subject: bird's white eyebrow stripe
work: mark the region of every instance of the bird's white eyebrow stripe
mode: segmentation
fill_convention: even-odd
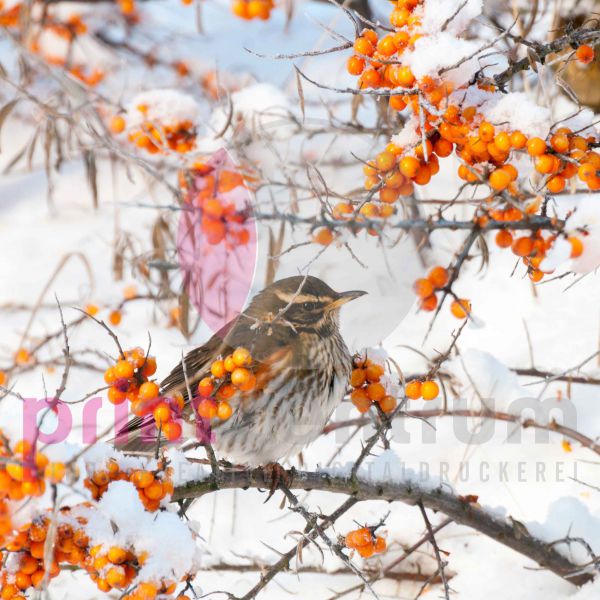
[[[325,304],[328,302],[323,300],[318,297],[311,294],[305,294],[301,293],[299,294],[282,292],[281,290],[276,290],[275,293],[279,299],[283,302],[287,303],[294,302],[313,302]]]

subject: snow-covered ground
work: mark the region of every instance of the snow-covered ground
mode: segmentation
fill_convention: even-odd
[[[116,239],[127,239],[140,254],[148,250],[159,207],[171,202],[167,192],[135,171],[129,179],[124,169],[100,163],[98,209],[94,211],[83,168],[78,161],[65,164],[55,183],[53,206],[47,203],[44,169],[36,160],[30,172],[21,167],[0,179],[0,368],[11,363],[32,312],[21,307],[41,304],[29,329],[28,343],[61,329],[55,297],[62,305],[67,323],[80,315],[74,308],[93,302],[101,307],[101,319],[122,300],[125,287],[135,282],[127,265],[123,279],[115,282],[112,258]],[[458,382],[447,400],[449,409],[490,407],[503,412],[518,412],[546,424],[552,417],[595,440],[600,426],[596,386],[555,382],[545,386],[537,378],[517,376],[509,369],[534,367],[561,372],[586,362],[581,372],[600,377],[599,345],[600,333],[599,285],[596,274],[572,275],[533,287],[512,256],[491,246],[490,266],[480,271],[477,259],[466,265],[456,288],[472,301],[475,323],[467,326],[458,341],[459,355],[446,366]],[[600,553],[600,492],[581,483],[597,484],[598,460],[593,452],[556,434],[520,428],[511,423],[446,418],[397,420],[391,448],[384,457],[396,470],[400,464],[423,478],[447,482],[460,494],[477,494],[480,503],[524,523],[532,533],[550,541],[567,535],[584,538]],[[353,349],[381,344],[407,374],[425,371],[426,363],[417,350],[431,358],[448,347],[459,323],[444,309],[424,342],[432,314],[417,312],[410,285],[425,270],[410,238],[384,254],[372,239],[350,241],[369,267],[364,269],[342,248],[329,248],[311,269],[336,287],[369,289],[369,301],[355,302],[343,316],[344,332]],[[287,30],[280,10],[267,23],[234,20],[224,4],[204,3],[203,20],[207,33],[198,35],[191,8],[170,0],[162,3],[142,3],[141,15],[155,24],[155,42],[160,44],[161,36],[176,30],[176,39],[160,49],[162,58],[179,57],[199,66],[251,74],[257,82],[270,84],[292,106],[297,107],[296,81],[290,62],[261,59],[243,50],[246,46],[259,53],[294,53],[332,45],[314,19],[349,33],[347,20],[330,5],[303,2]],[[260,569],[294,546],[294,537],[286,534],[304,528],[302,517],[278,508],[279,495],[266,504],[262,493],[251,491],[223,491],[203,497],[188,512],[201,539],[201,571],[194,584],[202,594],[222,590],[241,596],[260,578]],[[449,525],[436,537],[447,554],[452,590],[463,600],[539,600],[549,598],[593,599],[600,596],[600,582],[577,589],[496,542],[464,527]],[[184,351],[202,342],[209,333],[202,327],[189,342],[170,324],[167,312],[144,300],[127,303],[117,332],[124,347],[145,346],[150,333],[160,378],[167,374]],[[344,565],[325,549],[324,556],[309,546],[293,566],[310,572],[281,574],[262,594],[262,598],[327,598],[359,582],[352,574],[333,574]],[[357,505],[339,520],[334,530],[342,535],[359,523],[375,523],[389,511],[385,527],[389,551],[369,564],[389,563],[425,531],[417,508],[370,501]],[[366,428],[346,444],[351,428],[321,437],[303,452],[304,466],[333,464],[341,468],[357,455],[370,430]],[[71,351],[89,351],[90,362],[104,364],[94,352],[116,354],[111,338],[94,322],[86,322],[69,332]],[[37,367],[10,380],[10,385],[25,398],[41,398],[58,386],[62,370]],[[337,54],[296,61],[308,75],[333,85],[354,85]],[[65,572],[53,585],[51,598],[95,599],[100,595],[88,578]],[[101,371],[74,369],[62,399],[71,403],[103,385]],[[425,251],[430,264],[446,264],[460,244],[461,232],[434,234],[435,251]],[[1,428],[19,438],[23,424],[20,400],[7,396],[0,404]],[[316,165],[327,157],[373,154],[368,142],[356,140],[356,146],[309,147]],[[374,586],[381,598],[413,599],[421,582],[383,580]],[[26,136],[21,124],[9,120],[2,129],[2,165],[7,164]],[[49,449],[49,455],[61,456],[82,443],[82,404],[72,404],[73,426],[67,441]],[[124,102],[147,87],[162,87],[152,71],[137,72],[137,79],[120,81]],[[456,164],[447,158],[443,178],[420,192],[425,196],[456,190]],[[324,166],[323,173],[342,189],[360,186],[360,172]],[[294,273],[314,256],[314,246],[283,257],[279,276]],[[342,498],[313,492],[301,496],[302,502],[322,512],[335,508]],[[406,572],[432,572],[436,563],[421,551],[406,561]],[[63,341],[58,335],[38,354],[41,360],[60,356]],[[100,433],[113,422],[113,407],[104,401],[96,426]],[[335,412],[334,421],[358,416],[357,411],[346,402]],[[410,409],[440,408],[441,402],[411,401]],[[218,128],[219,114],[210,116],[202,103],[203,119]],[[307,104],[307,119],[324,114],[316,104]],[[307,103],[325,93],[305,85]],[[215,144],[206,129],[203,139],[209,149]],[[262,274],[259,264],[255,288],[261,288]],[[353,184],[341,180],[350,173],[357,177]],[[432,586],[427,596],[438,596],[439,590]],[[573,558],[586,560],[575,547]],[[286,241],[302,241],[300,232]],[[223,565],[241,565],[239,572]],[[54,270],[69,259],[54,278]],[[47,419],[48,431],[56,424]]]

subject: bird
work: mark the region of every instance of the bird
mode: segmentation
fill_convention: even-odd
[[[194,390],[200,380],[209,375],[212,362],[226,356],[240,346],[249,350],[253,361],[251,368],[257,376],[257,385],[251,392],[240,392],[228,401],[234,409],[230,418],[211,426],[211,445],[218,456],[234,464],[254,467],[276,464],[281,460],[295,455],[319,436],[330,417],[345,395],[352,366],[352,358],[340,332],[339,313],[343,305],[366,294],[361,289],[338,293],[318,277],[297,275],[278,280],[266,287],[253,298],[245,310],[216,333],[203,345],[190,351],[160,384],[160,395],[168,396],[178,392],[184,395],[183,421],[190,423],[195,421],[193,397],[189,398],[188,390]],[[117,447],[124,452],[150,450],[156,447],[156,440],[142,440],[140,433],[152,418],[134,418],[119,433],[116,440],[128,439]]]

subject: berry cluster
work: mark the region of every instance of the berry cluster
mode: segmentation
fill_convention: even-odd
[[[548,252],[554,245],[557,238],[555,234],[546,234],[540,231],[535,231],[530,234],[519,234],[509,229],[505,229],[497,232],[495,236],[495,244],[501,248],[510,248],[514,255],[520,257],[527,268],[529,277],[534,283],[542,280],[545,275],[554,271],[543,267],[542,263]],[[516,221],[522,218],[522,212],[512,206],[498,209],[492,213],[493,219],[505,221]],[[571,247],[570,258],[577,258],[583,254],[584,244],[580,238],[575,236],[565,236]]]
[[[405,393],[407,398],[413,400],[421,399],[428,401],[436,399],[439,394],[439,386],[436,382],[431,380],[422,381],[415,379],[406,383],[405,388]]]
[[[245,347],[238,347],[230,354],[223,358],[218,359],[211,364],[211,375],[204,378],[199,382],[197,389],[198,399],[194,402],[196,411],[199,417],[209,420],[216,417],[224,421],[231,417],[233,410],[228,401],[238,392],[246,393],[254,390],[257,384],[257,379],[251,368],[253,360],[250,352]]]
[[[246,204],[248,178],[238,171],[204,162],[197,161],[188,169],[180,173],[180,187],[184,192],[186,201],[201,210],[201,230],[209,244],[216,245],[225,242],[227,248],[247,245],[251,239],[250,227],[248,220],[249,215]]]
[[[388,393],[382,379],[385,373],[384,366],[375,362],[365,356],[356,355],[353,359],[353,368],[350,378],[350,385],[354,388],[351,393],[350,397],[353,404],[360,413],[366,413],[371,407],[373,403],[377,403],[380,409],[385,413],[391,413],[396,407],[396,398]]]
[[[109,459],[105,464],[104,468],[89,470],[88,476],[84,481],[84,485],[90,492],[94,500],[100,499],[112,481],[130,481],[135,487],[146,510],[150,512],[156,512],[160,507],[162,501],[173,493],[172,470],[160,460],[155,470],[150,470],[138,468],[124,469],[113,459]]]
[[[0,466],[0,500],[7,499],[14,501],[20,501],[27,497],[39,497],[45,492],[47,479],[52,483],[57,483],[63,479],[66,469],[64,464],[59,462],[51,463],[45,454],[36,451],[31,443],[25,440],[18,441],[11,450],[7,440],[0,436]]]
[[[507,192],[516,196],[518,171],[512,160],[525,152],[531,157],[537,170],[543,177],[543,184],[550,193],[559,193],[564,189],[567,181],[576,175],[591,190],[600,189],[600,155],[592,150],[598,140],[594,136],[584,137],[566,127],[558,128],[545,140],[538,137],[529,137],[504,125],[496,127],[487,121],[477,106],[469,106],[453,101],[452,86],[447,82],[427,76],[417,80],[408,66],[402,64],[402,54],[424,35],[421,29],[421,10],[415,10],[427,0],[397,0],[390,17],[390,22],[395,31],[380,38],[374,30],[364,30],[354,43],[355,55],[349,59],[347,67],[351,74],[360,75],[359,88],[406,88],[407,93],[391,96],[389,102],[392,109],[402,111],[408,106],[414,114],[424,116],[415,133],[425,140],[405,149],[392,143],[365,167],[365,189],[378,189],[381,203],[393,202],[400,196],[410,192],[412,184],[426,185],[439,169],[439,159],[454,153],[462,160],[458,173],[464,181],[487,183],[496,193]],[[583,45],[577,50],[580,60],[591,60],[588,50]],[[488,91],[494,91],[493,87],[479,86]]]
[[[162,123],[148,117],[149,105],[142,103],[137,105],[135,109],[142,117],[141,123],[130,126],[128,133],[128,140],[139,148],[151,154],[164,153],[169,150],[184,154],[194,149],[196,141],[196,129],[192,121],[186,120]],[[113,115],[109,126],[113,134],[119,134],[128,129],[126,120],[123,115]]]
[[[420,298],[420,309],[427,311],[434,311],[438,305],[438,301],[437,292],[445,290],[449,280],[449,275],[447,270],[440,266],[435,266],[430,271],[427,277],[418,279],[414,283],[413,287],[415,294]],[[451,312],[455,317],[463,319],[467,317],[471,311],[471,305],[469,300],[456,298],[451,305]]]
[[[231,7],[233,14],[240,18],[247,20],[257,19],[268,20],[271,12],[274,6],[273,0],[234,0]]]
[[[345,543],[348,548],[356,550],[362,558],[368,558],[376,554],[384,552],[387,547],[384,537],[374,535],[376,528],[370,527],[362,527],[346,534],[345,539]]]

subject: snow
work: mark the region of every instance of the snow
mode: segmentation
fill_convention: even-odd
[[[425,0],[422,21],[422,30],[427,33],[434,34],[440,31],[446,23],[445,31],[451,34],[456,35],[464,32],[476,17],[480,15],[483,8],[483,0],[436,0]]]
[[[136,126],[148,121],[166,126],[174,126],[187,121],[195,124],[199,117],[199,110],[197,102],[193,97],[178,90],[165,88],[149,90],[137,95],[130,101],[127,111],[127,121],[129,126]],[[146,107],[143,112],[140,107]]]
[[[448,408],[480,407],[478,396],[493,397],[495,409],[514,410],[513,401],[525,396],[539,403],[534,416],[542,422],[576,413],[574,427],[594,439],[600,427],[596,387],[556,381],[546,386],[536,378],[517,376],[512,369],[532,364],[524,322],[531,340],[534,366],[558,372],[579,364],[597,350],[600,325],[596,268],[600,263],[600,208],[595,194],[559,197],[549,207],[562,217],[575,208],[566,228],[570,235],[585,227],[583,257],[566,260],[566,244],[559,240],[548,260],[559,276],[569,269],[589,275],[571,287],[572,276],[533,287],[510,252],[495,249],[489,235],[490,266],[481,272],[478,258],[466,264],[458,283],[461,294],[470,299],[482,327],[466,327],[457,344],[461,354],[443,367],[452,380],[448,387]],[[0,269],[7,284],[0,287],[1,366],[9,363],[31,312],[4,307],[10,303],[32,304],[67,251],[82,252],[90,266],[92,279],[77,261],[69,262],[51,285],[31,334],[40,338],[57,328],[58,316],[52,300],[56,292],[69,320],[80,314],[71,309],[93,299],[101,305],[101,318],[122,299],[122,288],[132,279],[127,266],[123,281],[115,281],[111,265],[115,239],[129,239],[140,252],[151,252],[149,237],[159,211],[140,207],[167,204],[165,191],[133,170],[131,175],[99,163],[99,208],[94,211],[80,163],[66,162],[56,183],[54,207],[46,204],[46,183],[40,156],[35,155],[32,173],[20,169],[1,180],[0,235],[4,241]],[[547,541],[563,537],[571,530],[600,550],[600,504],[597,493],[572,480],[597,481],[596,456],[573,440],[571,453],[562,449],[563,436],[496,422],[483,440],[481,420],[440,417],[428,421],[400,416],[395,422],[390,450],[376,447],[359,472],[375,481],[413,481],[434,488],[441,484],[461,494],[474,494],[499,517],[513,516]],[[280,165],[260,142],[250,140],[253,128],[269,130],[284,161],[310,157],[336,189],[351,190],[357,187],[361,169],[339,169],[334,162],[353,153],[370,158],[381,144],[349,137],[294,143],[288,126],[280,126],[285,110],[299,110],[293,71],[288,63],[260,59],[242,50],[244,45],[265,52],[295,52],[327,45],[305,12],[352,36],[351,28],[332,6],[306,2],[286,33],[282,11],[276,9],[269,23],[233,22],[224,3],[203,3],[205,22],[212,26],[205,36],[197,35],[190,8],[170,2],[139,4],[142,17],[155,28],[155,39],[134,41],[158,44],[167,59],[182,54],[200,70],[217,66],[235,80],[259,82],[231,94],[235,115],[243,120],[245,155],[258,160],[268,174],[280,174]],[[255,490],[223,491],[200,498],[189,510],[190,522],[181,522],[172,511],[146,514],[131,483],[113,481],[90,522],[94,540],[106,545],[119,541],[157,557],[144,565],[143,578],[180,576],[202,561],[198,582],[204,594],[224,589],[240,597],[260,578],[260,572],[212,571],[209,567],[223,563],[269,565],[296,544],[291,532],[304,528],[302,518],[278,507],[279,496],[264,504],[265,495]],[[373,240],[348,239],[369,269],[350,260],[345,248],[329,248],[313,267],[338,289],[369,289],[368,301],[350,304],[342,313],[343,333],[353,348],[376,346],[377,353],[395,359],[405,374],[427,372],[430,360],[446,349],[458,324],[444,307],[425,342],[431,315],[416,312],[410,283],[425,270],[408,235],[398,247],[383,248]],[[437,535],[440,547],[447,551],[455,596],[467,600],[543,600],[549,598],[596,599],[600,591],[600,582],[577,589],[495,541],[453,524]],[[135,108],[137,91],[150,100],[160,119],[190,117],[197,125],[207,123],[203,145],[209,146],[227,114],[227,102],[214,109],[187,84],[170,80],[165,71],[142,70],[131,74],[123,98]],[[144,345],[150,332],[162,379],[186,351],[206,339],[210,332],[201,327],[188,341],[176,329],[167,327],[166,309],[143,300],[126,305],[118,335],[126,347]],[[359,503],[335,525],[335,533],[342,535],[359,523],[375,523],[390,510],[385,527],[390,550],[381,560],[390,562],[425,532],[415,507],[384,502]],[[331,575],[342,566],[336,557],[309,547],[292,566],[322,568],[330,575],[283,573],[262,595],[267,600],[292,596],[320,598],[358,582],[353,576]],[[478,105],[495,125],[543,136],[552,120],[548,111],[519,91],[490,102],[490,93],[471,88],[466,105]],[[354,458],[373,429],[369,426],[349,442],[347,428],[317,439],[303,454],[304,467],[348,476]],[[457,18],[435,47],[420,41],[417,68],[434,69],[467,50],[467,45],[448,39],[463,28]],[[353,85],[337,55],[301,60],[310,77],[331,85]],[[114,343],[93,322],[69,332],[73,350],[90,349],[115,357]],[[59,385],[60,367],[53,374],[40,367],[12,379],[15,390],[31,398]],[[65,573],[52,584],[53,597],[99,598],[96,588],[80,573]],[[98,445],[81,457],[82,470],[101,468],[113,457],[125,469],[156,466],[137,458],[124,458],[108,446]],[[458,232],[435,232],[432,249],[422,249],[428,264],[448,264],[463,239]],[[75,368],[63,398],[70,403],[102,385],[102,372]],[[189,462],[178,449],[167,451],[176,485],[207,477],[208,466]],[[66,441],[43,450],[57,460],[71,458],[81,447],[82,404],[72,404],[75,425]],[[457,187],[454,159],[443,161],[439,178],[419,194],[436,198],[454,197]],[[2,428],[16,438],[21,434],[21,406],[14,397],[0,402]],[[9,119],[2,129],[3,167],[29,131]],[[307,124],[329,122],[318,101],[331,95],[305,84]],[[326,512],[341,504],[340,496],[312,492],[298,495],[304,505]],[[376,585],[381,597],[415,597],[421,584],[385,582]],[[427,1],[424,22],[433,29],[459,2]],[[292,274],[314,254],[283,255],[280,275]],[[414,118],[393,139],[398,145],[409,146],[420,142]],[[426,550],[409,562],[413,571],[436,568]],[[115,409],[104,404],[98,414],[98,432],[112,424]],[[81,491],[59,486],[59,497],[67,504],[81,502]],[[410,401],[406,411],[441,409],[441,398],[432,402]],[[335,421],[359,416],[349,402],[336,409]],[[459,204],[446,211],[448,218],[467,216],[469,208]],[[600,376],[595,359],[574,372]],[[61,342],[55,340],[41,357],[60,356]],[[374,124],[375,116],[364,102],[358,113]],[[459,16],[475,11],[479,2],[470,1]],[[20,523],[30,518],[29,508],[19,514]],[[176,28],[175,40],[167,37],[167,26]],[[288,241],[304,242],[301,230]],[[526,476],[519,480],[519,466],[524,465]],[[444,516],[430,515],[435,525]],[[108,90],[118,98],[123,89]],[[115,536],[110,520],[120,527]]]

